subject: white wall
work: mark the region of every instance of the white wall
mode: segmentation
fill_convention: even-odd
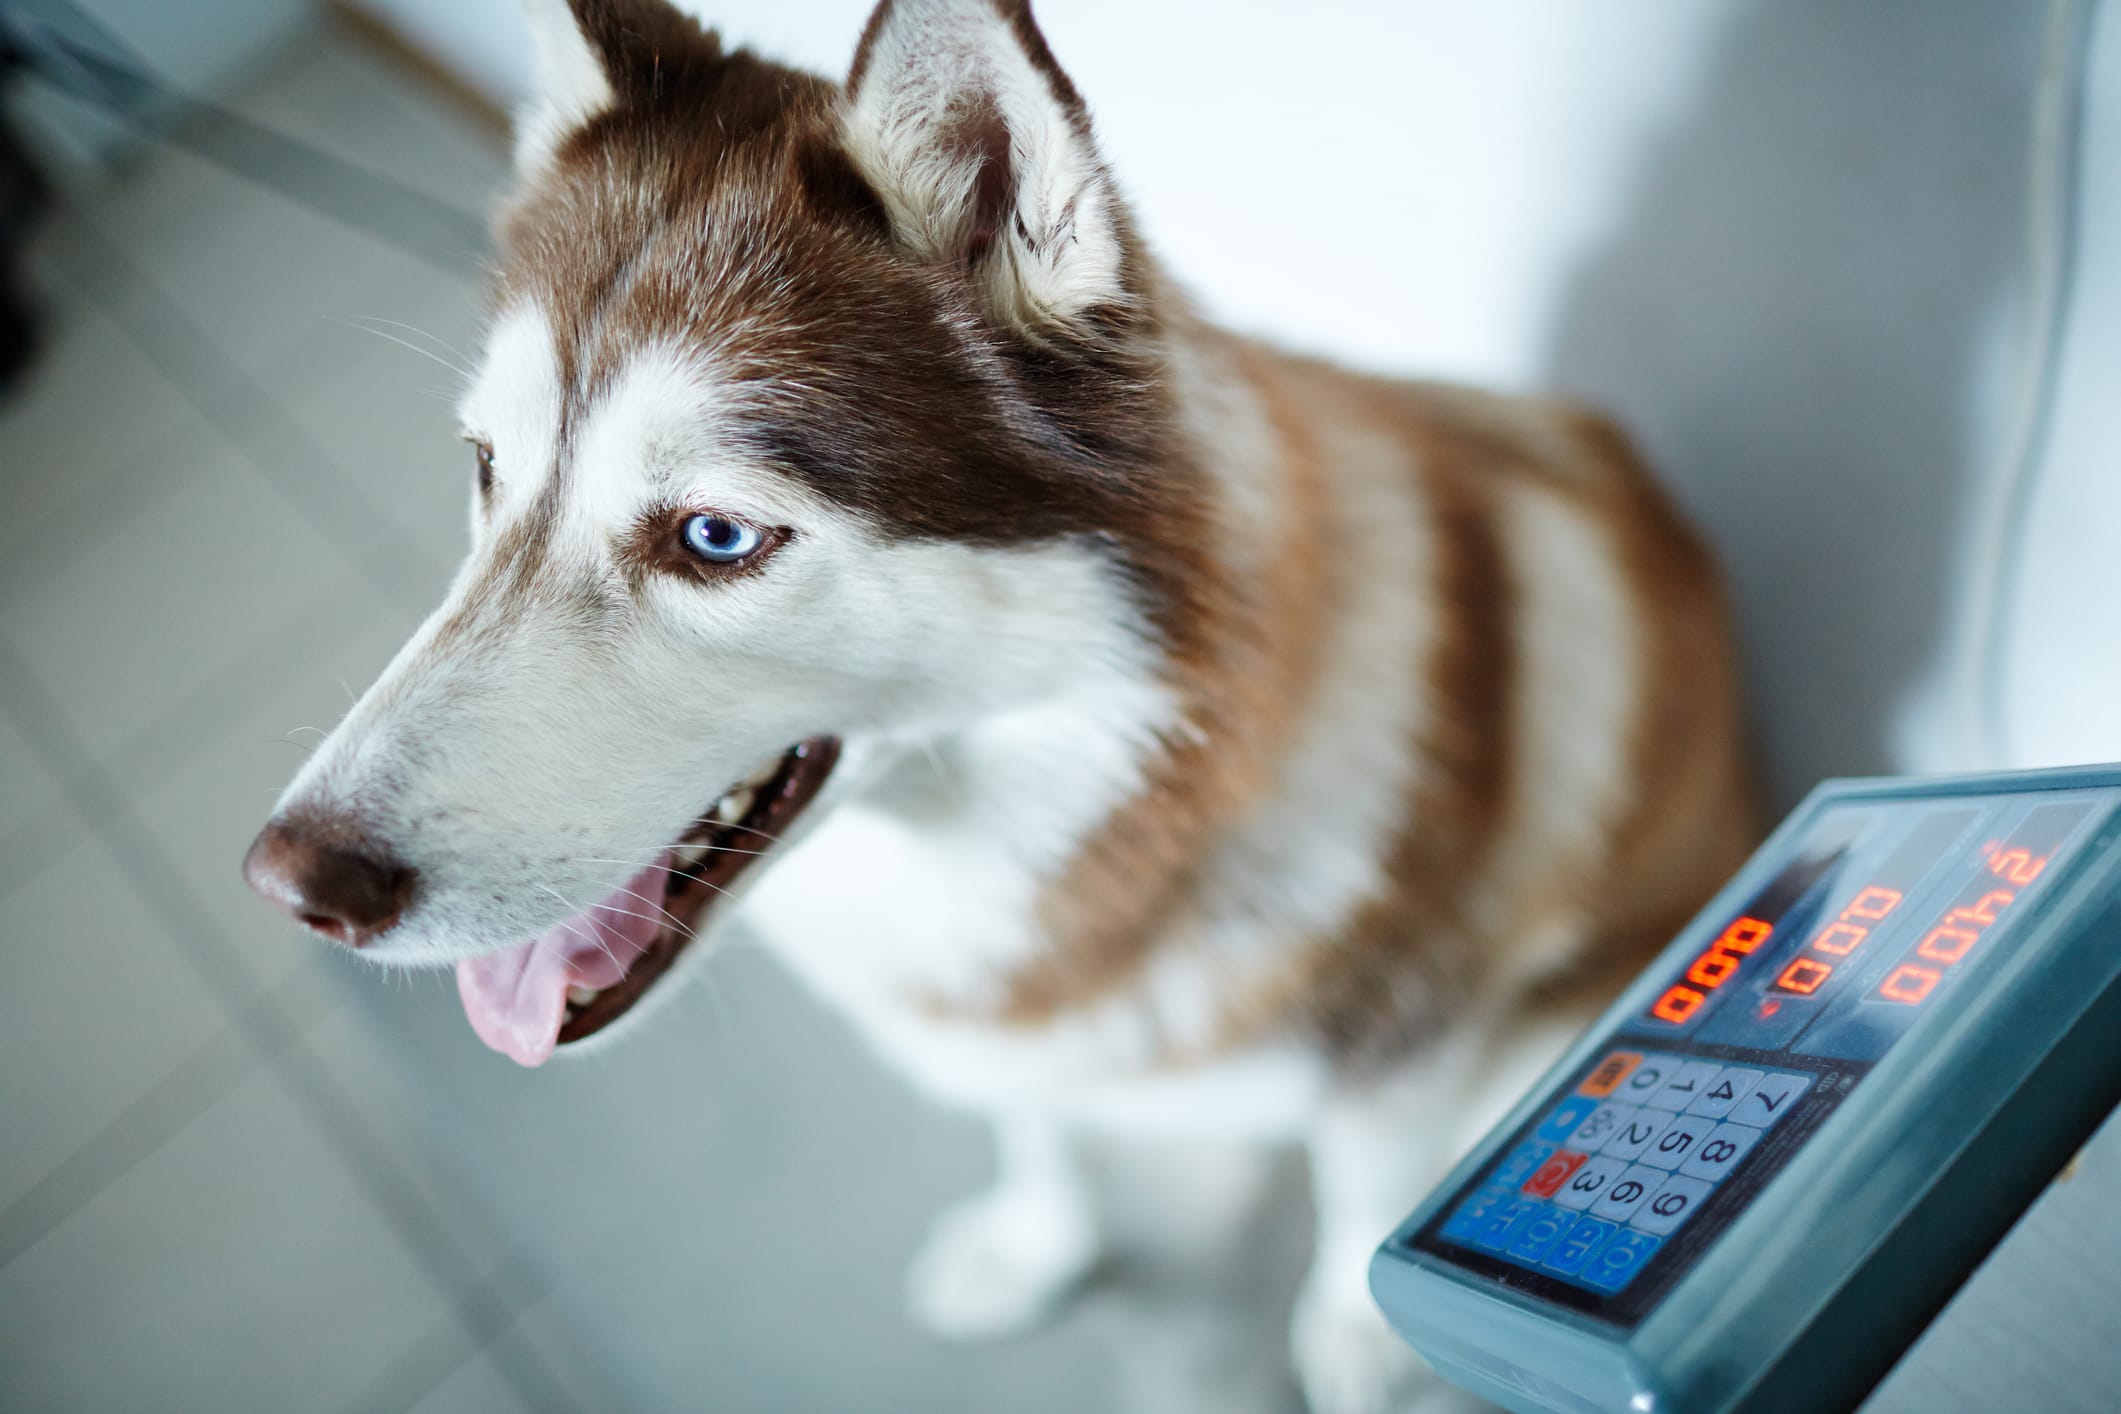
[[[2121,16],[2110,2],[2101,10],[2089,67],[2090,105],[2085,113],[2075,289],[2064,331],[2054,413],[2030,489],[2025,537],[2008,590],[2001,731],[2014,764],[2034,765],[2121,758],[2121,520]]]

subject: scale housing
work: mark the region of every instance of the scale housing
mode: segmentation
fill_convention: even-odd
[[[1515,1410],[1752,1411],[1854,1408],[2121,1099],[2121,766],[1939,778],[1829,781],[1816,788],[1678,937],[1381,1247],[1370,1268],[1373,1293],[1396,1328],[1451,1381]],[[1733,1112],[1757,1088],[1756,1117]]]

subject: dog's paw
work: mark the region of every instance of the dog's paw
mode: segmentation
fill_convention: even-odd
[[[1290,1337],[1292,1365],[1311,1414],[1388,1414],[1427,1382],[1427,1365],[1392,1331],[1380,1312],[1366,1299],[1347,1299],[1306,1289],[1299,1300],[1293,1316]]]
[[[1098,1259],[1098,1240],[1093,1221],[1077,1205],[1044,1196],[999,1190],[960,1203],[939,1216],[908,1272],[906,1299],[912,1316],[935,1335],[964,1340],[996,1338],[1030,1330],[1059,1312]]]

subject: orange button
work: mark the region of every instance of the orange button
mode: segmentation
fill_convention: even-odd
[[[1621,1083],[1644,1059],[1641,1052],[1614,1052],[1605,1057],[1578,1088],[1579,1094],[1597,1098],[1609,1097]]]

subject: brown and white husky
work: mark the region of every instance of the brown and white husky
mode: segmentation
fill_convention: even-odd
[[[522,119],[483,360],[461,409],[476,456],[472,550],[445,600],[294,781],[245,862],[256,889],[314,929],[389,965],[454,967],[472,1029],[526,1066],[603,1039],[696,964],[739,917],[933,1096],[993,1118],[1002,1156],[997,1186],[943,1216],[910,1278],[915,1311],[945,1333],[1001,1333],[1050,1313],[1099,1256],[1100,1224],[1079,1162],[1084,1134],[1114,1127],[1298,1141],[1313,1166],[1319,1230],[1291,1334],[1294,1364],[1314,1409],[1375,1410],[1409,1363],[1366,1296],[1367,1257],[1499,1096],[1527,1078],[1738,861],[1750,837],[1730,630],[1711,560],[1607,423],[1567,406],[1359,376],[1278,353],[1205,325],[1145,248],[1096,149],[1087,108],[1019,0],[884,0],[839,84],[731,50],[660,0],[532,0],[540,91]]]

